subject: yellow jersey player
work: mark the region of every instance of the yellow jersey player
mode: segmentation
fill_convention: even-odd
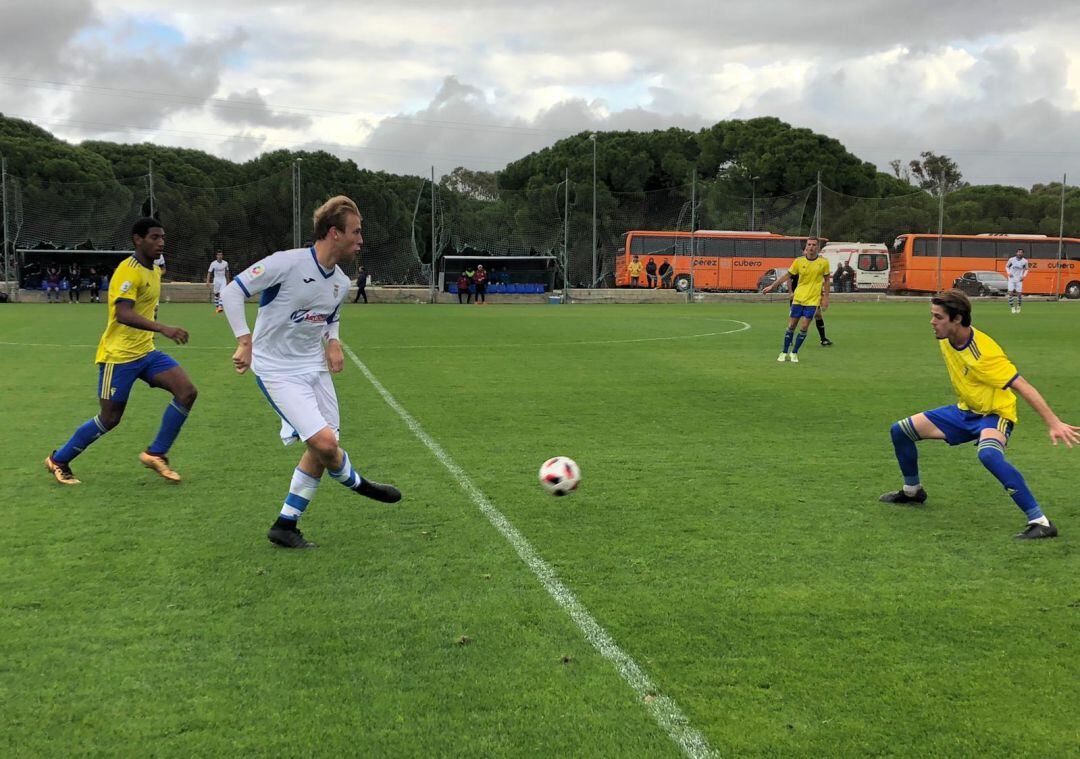
[[[1059,531],[1045,516],[1021,474],[1005,457],[1006,446],[1016,421],[1016,394],[1020,395],[1045,421],[1053,445],[1060,441],[1070,448],[1080,441],[1080,428],[1061,422],[1038,391],[1024,378],[992,338],[971,326],[971,302],[960,290],[949,290],[931,298],[931,323],[959,403],[910,416],[894,424],[890,431],[904,482],[903,489],[881,495],[881,502],[902,504],[926,502],[927,495],[920,482],[916,442],[925,439],[945,440],[951,446],[977,440],[978,460],[1001,483],[1028,520],[1026,528],[1014,537],[1024,539],[1054,538]]]
[[[799,285],[794,290],[789,315],[789,324],[786,331],[782,351],[777,359],[780,363],[789,359],[794,363],[798,363],[798,352],[806,337],[810,322],[815,316],[819,307],[823,311],[827,309],[829,300],[830,271],[828,262],[819,255],[819,239],[811,236],[806,242],[803,256],[796,259],[787,272],[761,292],[769,293],[797,276]],[[799,334],[795,336],[796,324],[799,328]]]
[[[197,396],[197,391],[187,374],[172,357],[154,348],[153,335],[157,331],[180,345],[188,342],[188,334],[183,328],[164,325],[154,320],[160,295],[161,268],[154,266],[155,255],[160,257],[165,245],[165,233],[160,222],[151,218],[141,218],[131,228],[135,253],[121,263],[111,277],[108,295],[108,322],[97,349],[99,414],[81,425],[64,445],[46,458],[45,465],[58,482],[67,485],[80,484],[70,469],[70,462],[96,440],[120,423],[131,388],[137,378],[168,391],[174,396],[165,411],[157,436],[140,456],[141,462],[167,480],[178,483],[181,478],[169,465],[167,454],[188,416]]]

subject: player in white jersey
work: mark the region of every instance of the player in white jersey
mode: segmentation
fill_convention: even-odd
[[[165,277],[166,267],[165,258],[163,254],[160,254],[153,262],[153,266],[160,268],[162,277]]]
[[[210,263],[208,270],[206,283],[208,287],[212,286],[213,300],[217,313],[221,313],[223,309],[221,303],[221,293],[231,279],[228,264],[223,258],[223,251],[217,250],[215,260]]]
[[[285,445],[300,440],[306,445],[278,518],[267,533],[269,541],[287,548],[315,548],[296,527],[314,494],[324,469],[337,481],[361,495],[390,504],[402,500],[398,488],[364,479],[353,467],[348,454],[339,447],[339,409],[330,374],[343,370],[344,358],[339,338],[339,308],[347,297],[351,280],[336,264],[353,261],[363,241],[361,233],[362,219],[354,202],[343,196],[333,197],[314,212],[314,246],[278,252],[258,262],[236,276],[222,294],[223,309],[239,344],[232,361],[239,374],[251,368],[256,376],[256,382],[281,420],[281,437]],[[256,294],[262,294],[253,336],[249,330],[244,309],[244,298]]]
[[[1025,257],[1023,248],[1018,248],[1014,257],[1010,258],[1005,266],[1008,278],[1008,297],[1011,313],[1020,314],[1022,304],[1023,282],[1029,272],[1029,264]]]

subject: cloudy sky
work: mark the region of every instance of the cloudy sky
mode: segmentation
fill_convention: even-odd
[[[577,2],[523,3],[513,0],[284,2],[256,0],[0,0],[0,112],[33,121],[67,140],[101,139],[193,147],[238,160],[277,148],[323,148],[374,170],[439,175],[459,165],[491,171],[574,132],[681,127],[696,129],[723,119],[769,115],[837,137],[855,154],[887,170],[890,159],[914,159],[922,149],[945,153],[957,160],[969,182],[1022,185],[1059,180],[1063,172],[1080,184],[1080,2],[1072,1],[840,0],[814,5],[798,0],[761,0],[751,3],[622,0],[608,5]]]

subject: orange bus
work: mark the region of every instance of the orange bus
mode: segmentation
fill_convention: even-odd
[[[1006,262],[1018,249],[1022,249],[1029,261],[1029,273],[1024,282],[1024,294],[1062,294],[1069,298],[1080,298],[1080,239],[1062,238],[1059,261],[1059,238],[1042,235],[998,234],[972,235],[942,235],[941,240],[940,289],[948,289],[967,272],[990,271],[1004,275]],[[939,288],[938,236],[934,234],[902,234],[896,238],[891,259],[890,291],[936,292]]]
[[[765,232],[749,232],[701,230],[693,233],[670,231],[630,231],[625,234],[625,243],[615,262],[615,286],[624,287],[632,285],[626,268],[635,255],[643,267],[639,281],[641,286],[647,285],[644,269],[650,257],[659,269],[666,260],[674,270],[659,286],[674,287],[679,293],[689,290],[692,282],[694,289],[720,291],[758,291],[761,277],[772,269],[789,267],[794,259],[802,254],[807,236],[794,237]],[[828,241],[822,238],[821,245]]]

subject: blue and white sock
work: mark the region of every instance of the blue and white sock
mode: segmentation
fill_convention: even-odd
[[[161,425],[156,437],[147,449],[148,453],[161,456],[165,456],[173,444],[189,414],[190,410],[182,405],[174,398],[164,412]]]
[[[789,328],[785,333],[783,347],[782,352],[787,353],[791,345],[794,334],[794,330]]]
[[[805,340],[807,336],[807,331],[800,331],[796,337],[793,349],[793,353],[797,354],[801,346]]]
[[[1017,505],[1025,514],[1029,522],[1037,522],[1048,524],[1045,517],[1022,475],[1005,457],[1005,446],[998,440],[988,438],[980,441],[978,445],[978,459],[1001,483]]]
[[[66,444],[56,451],[52,458],[57,463],[64,464],[68,463],[80,454],[96,440],[109,431],[102,423],[100,417],[96,416],[80,426]]]
[[[342,454],[342,464],[339,470],[326,469],[330,477],[351,489],[358,487],[362,481],[360,474],[354,469],[347,453],[343,449]]]
[[[296,468],[291,479],[289,493],[285,499],[279,517],[284,520],[295,522],[302,516],[315,493],[321,480]]]
[[[893,424],[890,430],[896,456],[900,467],[904,482],[904,491],[909,495],[913,495],[919,490],[920,480],[918,465],[918,452],[915,444],[920,438],[914,427],[912,419],[908,417]]]

